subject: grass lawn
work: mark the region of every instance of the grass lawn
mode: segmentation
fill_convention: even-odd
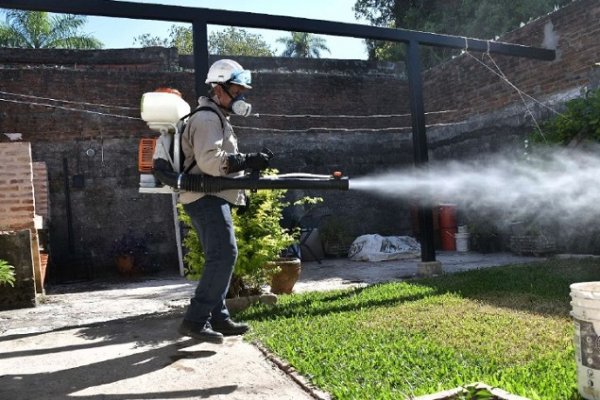
[[[577,390],[575,357],[572,342],[574,331],[570,311],[569,283],[600,280],[600,260],[551,260],[546,262],[491,268],[431,278],[376,285],[361,289],[283,296],[273,309],[257,306],[246,311],[239,318],[249,321],[254,329],[248,338],[260,342],[279,357],[286,360],[317,386],[339,399],[402,399],[431,393],[477,382],[482,382],[531,399],[565,400],[580,399]]]

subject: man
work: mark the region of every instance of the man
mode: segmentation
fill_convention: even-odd
[[[231,206],[244,206],[246,201],[244,190],[226,190],[216,193],[208,194],[193,192],[180,193],[180,201],[189,216],[202,244],[205,255],[205,262],[202,276],[179,329],[180,334],[206,342],[223,343],[223,336],[244,334],[249,328],[247,324],[234,322],[230,317],[225,300],[237,256],[237,248],[231,214]],[[211,107],[196,112],[190,117],[182,136],[182,149],[185,156],[184,169],[191,174],[203,174],[232,177],[243,175],[245,169],[260,170],[268,167],[270,156],[264,153],[239,154],[237,140],[227,116],[233,114],[248,116],[251,111],[251,105],[245,101],[244,93],[251,88],[251,73],[234,60],[224,59],[215,62],[208,71],[206,83],[211,85],[210,97],[199,97],[199,107]]]

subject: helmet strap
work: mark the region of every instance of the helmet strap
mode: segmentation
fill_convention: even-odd
[[[222,87],[226,94],[233,100],[234,98],[234,96],[232,96],[228,89],[228,85],[223,83],[219,83],[218,85]]]

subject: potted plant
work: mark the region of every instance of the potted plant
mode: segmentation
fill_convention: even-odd
[[[235,213],[233,218],[238,248],[238,258],[231,287],[233,291],[232,297],[237,297],[240,292],[248,291],[252,294],[259,294],[263,285],[270,284],[273,292],[277,294],[282,293],[281,286],[276,282],[283,278],[283,274],[295,275],[296,281],[300,272],[300,259],[293,257],[281,258],[282,252],[298,240],[299,231],[283,228],[281,224],[284,209],[290,204],[283,200],[287,190],[278,189],[276,190],[260,190],[251,194],[248,209],[243,213]]]
[[[111,254],[113,255],[118,272],[123,275],[127,276],[131,276],[140,270],[140,261],[143,255],[147,253],[147,247],[145,238],[136,236],[130,228],[129,230],[119,238],[113,241],[111,249]]]
[[[290,258],[281,258],[282,253],[299,239],[299,229],[288,229],[281,226],[283,210],[290,205],[284,198],[287,190],[283,189],[259,190],[251,194],[249,204],[245,212],[233,211],[233,219],[238,249],[238,256],[227,299],[249,296],[260,297],[264,286],[273,284],[272,279],[289,266],[298,274],[300,270],[300,260],[294,257]],[[195,231],[191,226],[191,221],[180,205],[179,210],[180,219],[186,227],[183,243],[186,250],[185,260],[186,264],[185,275],[190,279],[197,279],[201,276],[204,262],[204,256],[199,239]],[[276,169],[265,172],[275,174]]]

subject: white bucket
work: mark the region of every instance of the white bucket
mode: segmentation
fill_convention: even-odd
[[[574,346],[576,355],[578,390],[582,397],[588,400],[600,400],[600,282],[583,282],[570,285],[572,302],[571,300],[572,309],[571,314],[574,319],[574,326],[575,330],[574,339]]]
[[[455,233],[456,247],[456,251],[459,252],[468,252],[469,250],[469,237],[470,237],[469,233]]]

